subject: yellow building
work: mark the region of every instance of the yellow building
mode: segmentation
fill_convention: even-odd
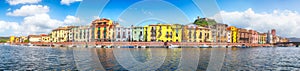
[[[183,29],[182,25],[178,24],[173,24],[172,26],[171,24],[172,32],[172,41],[175,42],[182,42],[182,27]]]
[[[183,33],[184,31],[183,35],[184,37],[183,38],[184,42],[196,42],[196,36],[197,38],[196,31],[196,26],[194,27],[189,26],[185,26],[184,29]]]
[[[41,34],[42,41],[40,42],[51,42],[50,36],[45,34]]]
[[[14,43],[15,39],[15,36],[10,36],[9,42],[12,43]]]
[[[20,42],[20,37],[15,37],[14,43],[15,42],[16,43]]]
[[[73,26],[67,26],[65,27],[60,27],[56,29],[52,30],[51,34],[52,34],[51,38],[51,42],[67,42],[68,41],[68,37],[69,29],[73,28],[71,27]]]
[[[20,42],[28,42],[29,41],[27,37],[28,36],[21,36],[20,38]]]
[[[144,40],[148,42],[152,41],[152,42],[156,41],[157,42],[181,42],[182,32],[182,26],[179,24],[172,25],[168,24],[153,24],[145,26],[144,27]]]
[[[211,42],[212,40],[212,34],[210,29],[209,28],[201,27],[196,27],[196,42]]]
[[[157,34],[156,30],[156,26],[154,25],[148,25],[143,27],[145,28],[143,29],[144,31],[144,40],[147,42],[151,42],[152,40],[152,42],[156,41],[156,32]]]
[[[115,26],[119,24],[113,24],[115,23],[111,20],[104,18],[100,19],[97,19],[92,22],[91,27],[93,29],[91,34],[93,35],[91,36],[94,42],[95,41],[112,41],[114,38],[114,34],[113,34]]]
[[[185,42],[210,42],[212,41],[212,37],[211,30],[208,28],[198,26],[193,24],[189,24],[189,25],[184,26],[183,31],[183,36],[182,40]]]
[[[229,43],[238,43],[239,38],[238,33],[238,28],[237,28],[234,26],[230,26],[226,29],[229,30],[231,33],[231,42]]]
[[[172,42],[172,38],[173,34],[172,33],[172,29],[171,25],[167,24],[159,24],[155,25],[157,29],[156,30],[156,34],[157,32],[156,37],[156,41],[165,42]]]

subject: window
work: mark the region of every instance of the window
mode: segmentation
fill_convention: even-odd
[[[202,32],[200,32],[199,38],[202,39]]]

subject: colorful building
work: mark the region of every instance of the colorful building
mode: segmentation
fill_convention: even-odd
[[[239,37],[239,41],[237,42],[242,43],[250,43],[249,36],[249,31],[246,29],[239,28],[239,35],[238,33]]]
[[[51,35],[51,42],[67,42],[69,38],[68,36],[69,34],[69,30],[74,26],[68,26],[64,27],[60,27],[56,29],[52,30]]]
[[[28,42],[29,41],[27,36],[21,36],[20,38],[20,42],[25,43],[23,42]]]
[[[156,29],[156,25],[146,25],[148,26],[144,26],[144,34],[145,32],[144,37],[145,41],[150,42],[155,42],[156,40],[156,33],[157,33]]]
[[[16,43],[20,42],[20,37],[15,37],[14,43]]]
[[[41,35],[30,35],[28,36],[29,42],[41,42],[42,40],[42,39]]]
[[[68,35],[68,42],[75,42],[75,33],[78,33],[78,31],[77,31],[79,26],[73,26],[73,28],[71,28],[67,31],[69,32]],[[77,34],[76,37],[78,36]]]
[[[132,41],[132,36],[133,38],[132,33],[132,28],[130,27],[125,27],[118,25],[115,27],[115,34],[114,39],[115,37],[114,41],[123,42],[128,41]]]
[[[229,25],[225,24],[217,23],[219,24],[215,24],[211,26],[208,27],[211,28],[212,36],[212,42],[217,43],[225,43],[229,40],[226,38],[229,38],[225,35],[227,35],[227,31],[226,30],[228,26]]]
[[[201,27],[198,26],[193,24],[187,24],[189,25],[185,25],[183,29],[183,36],[182,38],[183,42],[212,42],[212,37],[211,33],[212,34],[209,28]]]
[[[211,36],[212,32],[211,34],[211,29],[204,27],[197,27],[196,30],[196,37],[197,35],[196,40],[198,42],[212,42],[212,34]]]
[[[42,38],[41,42],[51,42],[51,40],[50,36],[45,34],[41,34],[41,40]]]
[[[113,35],[114,29],[116,24],[111,20],[104,18],[100,19],[97,19],[93,21],[91,25],[92,33],[91,38],[92,36],[92,41],[112,41],[114,38],[114,33]]]
[[[171,24],[172,32],[173,32],[172,35],[172,41],[175,42],[182,42],[182,32],[183,28],[182,30],[183,26],[179,24],[173,24],[172,26]]]
[[[91,33],[92,29],[91,31],[90,26],[75,26],[68,31],[70,31],[69,34],[69,41],[72,42],[90,42],[91,40]]]
[[[16,37],[14,36],[10,36],[9,41],[10,43],[14,43]]]
[[[239,39],[239,35],[238,28],[237,28],[233,26],[230,26],[226,29],[229,30],[231,35],[231,39],[230,43],[238,43]]]
[[[256,43],[257,45],[258,41],[258,32],[254,30],[249,30],[250,35],[249,36],[250,43]]]
[[[267,38],[267,33],[259,33],[259,44],[266,44]]]
[[[163,42],[172,42],[172,35],[173,37],[172,33],[172,29],[171,25],[167,24],[158,24],[153,26],[156,26],[156,41]]]
[[[139,42],[144,41],[144,27],[133,27],[132,30],[133,36],[132,34],[133,38],[132,36],[133,40],[134,41],[138,41]]]

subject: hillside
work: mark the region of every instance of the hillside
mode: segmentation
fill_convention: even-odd
[[[9,37],[0,37],[0,43],[4,43],[8,41],[9,39]]]
[[[205,26],[217,24],[217,22],[213,19],[203,18],[199,18],[195,20],[194,23],[195,24],[199,26]]]

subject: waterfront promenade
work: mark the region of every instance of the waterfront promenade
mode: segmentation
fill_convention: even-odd
[[[195,42],[59,42],[55,43],[47,42],[33,42],[31,43],[12,43],[12,45],[28,45],[28,44],[36,46],[73,46],[77,45],[90,46],[190,46],[207,47],[212,47],[216,46],[225,47],[237,47],[241,46],[252,47],[270,47],[273,45],[267,44],[261,44],[245,43],[211,43]]]

